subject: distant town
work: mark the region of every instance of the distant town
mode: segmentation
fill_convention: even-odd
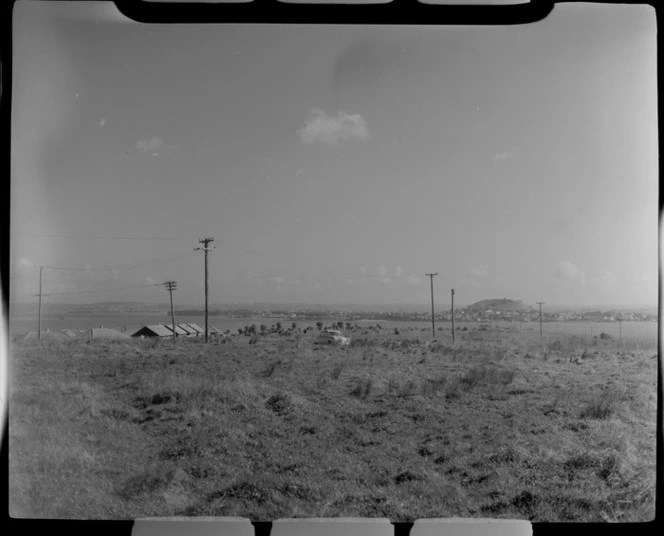
[[[380,306],[340,305],[336,306],[303,304],[281,305],[259,304],[211,305],[208,312],[210,317],[218,316],[241,319],[281,318],[305,321],[328,319],[355,321],[366,319],[407,322],[427,321],[431,319],[431,308],[426,306]],[[542,315],[543,322],[604,322],[627,321],[658,322],[657,307],[596,308],[592,310],[588,308],[557,308],[543,306]],[[467,306],[457,306],[454,310],[454,320],[461,322],[517,321],[522,322],[539,321],[540,307],[525,305],[515,300],[502,299],[498,300],[486,300]],[[100,302],[91,304],[79,305],[49,304],[48,308],[61,314],[74,315],[119,315],[136,314],[161,316],[170,314],[169,304],[152,304],[129,302]],[[442,304],[435,307],[435,320],[440,321],[452,321],[451,305]],[[204,307],[175,308],[175,314],[196,316],[204,314]],[[20,304],[20,309],[32,308],[33,304]]]

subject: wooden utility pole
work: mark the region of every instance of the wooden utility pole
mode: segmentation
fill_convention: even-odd
[[[425,275],[430,277],[431,285],[431,303],[432,325],[432,330],[433,338],[435,338],[435,328],[434,307],[434,303],[433,282],[433,277],[439,274],[435,273],[426,273]]]
[[[208,342],[208,255],[208,251],[215,248],[208,247],[209,243],[214,241],[214,238],[210,237],[207,238],[199,239],[199,243],[203,244],[203,247],[194,248],[197,250],[204,250],[205,266],[205,342]]]
[[[540,334],[541,339],[542,337],[542,305],[546,303],[544,302],[536,302],[539,306],[539,314]]]
[[[170,296],[170,302],[172,322],[173,334],[173,340],[177,339],[176,338],[176,327],[174,315],[173,300],[173,294],[172,296],[173,290],[177,290],[177,285],[176,281],[168,281],[163,284],[169,292]]]
[[[454,320],[454,298],[455,290],[451,288],[451,311],[452,331],[452,336],[453,342],[455,341]]]
[[[37,295],[33,294],[33,296],[39,296],[38,309],[38,340],[41,340],[41,320],[42,298],[43,294],[42,293],[42,273],[44,266],[40,266],[39,277],[39,292]]]

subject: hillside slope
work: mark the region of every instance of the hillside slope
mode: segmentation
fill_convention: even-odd
[[[502,299],[490,299],[477,302],[469,306],[468,309],[479,309],[486,310],[490,309],[496,311],[522,311],[531,309],[531,307],[523,304],[520,300],[513,300],[504,298]]]

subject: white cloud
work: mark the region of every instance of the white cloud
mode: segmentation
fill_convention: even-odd
[[[422,278],[418,276],[413,273],[411,273],[406,280],[406,283],[410,285],[420,285],[422,282]]]
[[[322,110],[314,108],[310,110],[309,115],[305,122],[305,127],[297,131],[303,143],[310,144],[317,141],[333,145],[336,145],[340,140],[353,139],[360,141],[367,141],[371,138],[366,123],[362,116],[358,114],[351,114],[341,111],[335,116],[328,115]]]
[[[488,269],[487,265],[477,265],[479,266],[475,266],[471,267],[470,272],[471,276],[476,277],[486,277],[488,274]]]
[[[12,267],[16,274],[23,274],[35,271],[35,265],[30,261],[26,258],[20,257],[14,261]]]
[[[148,140],[139,140],[136,144],[136,149],[140,152],[145,154],[149,152],[153,154],[158,154],[160,150],[162,150],[168,147],[166,143],[158,136],[154,136]]]
[[[612,272],[608,271],[602,271],[595,277],[594,281],[601,286],[605,286],[612,289],[617,287],[617,281],[616,277]]]
[[[146,284],[156,285],[161,283],[160,282],[160,281],[150,276],[145,275],[143,279]]]
[[[397,277],[401,277],[403,275],[402,268],[400,266],[396,266],[395,272]]]
[[[558,278],[570,281],[573,281],[578,279],[580,273],[577,267],[572,263],[568,261],[561,261],[556,264],[555,270],[555,274]]]
[[[625,276],[625,280],[629,285],[634,286],[650,286],[651,281],[649,279],[646,275],[637,273],[632,273]]]
[[[494,154],[493,159],[494,161],[499,160],[504,160],[514,158],[514,157],[511,153],[505,152],[498,152]]]

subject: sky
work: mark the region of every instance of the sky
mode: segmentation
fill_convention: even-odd
[[[77,303],[112,301],[168,302],[164,281],[176,280],[175,303],[195,305],[204,301],[204,254],[198,239],[214,237],[208,259],[210,303],[429,304],[431,272],[437,303],[448,303],[451,287],[458,305],[483,299],[506,298],[557,305],[658,304],[658,206],[655,12],[647,5],[558,4],[545,20],[530,25],[482,27],[247,25],[143,25],[127,20],[109,3],[19,2],[14,10],[14,61],[12,113],[11,302],[35,302],[41,265],[43,291],[50,302]]]

